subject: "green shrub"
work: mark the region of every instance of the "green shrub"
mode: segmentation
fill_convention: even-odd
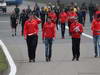
[[[5,71],[8,67],[8,66],[5,55],[4,54],[0,46],[0,72],[1,72]]]

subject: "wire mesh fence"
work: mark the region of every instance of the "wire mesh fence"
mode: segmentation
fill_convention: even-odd
[[[85,2],[87,5],[91,2],[95,4],[96,4],[100,5],[100,0],[33,0],[33,1],[45,3],[49,3],[50,2],[54,4],[60,3],[61,4],[67,5],[71,3],[71,2],[78,3],[76,4],[80,5]]]

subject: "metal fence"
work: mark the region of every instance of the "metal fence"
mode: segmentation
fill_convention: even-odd
[[[76,2],[79,6],[80,5],[85,2],[87,5],[91,2],[95,4],[96,4],[100,5],[100,0],[45,0],[46,2],[57,3],[58,1],[62,4],[66,4],[66,5],[72,2]]]

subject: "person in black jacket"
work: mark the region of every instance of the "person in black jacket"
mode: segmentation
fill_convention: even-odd
[[[45,18],[46,12],[44,11],[44,7],[42,7],[40,12],[40,16],[42,21],[42,29],[43,27],[43,26],[45,22]]]
[[[22,35],[23,37],[24,27],[25,22],[28,18],[28,16],[25,9],[23,9],[21,14],[20,15],[20,21],[22,28],[21,36]]]
[[[78,15],[78,19],[79,23],[84,24],[83,15],[82,14],[82,10],[80,9],[79,8],[77,13]]]
[[[35,14],[38,18],[40,15],[40,8],[36,3],[34,10],[35,8]]]
[[[19,8],[17,4],[15,8],[14,9],[14,10],[16,14],[17,18],[19,18],[20,9]]]
[[[90,22],[92,22],[95,11],[95,5],[91,2],[89,5],[88,9],[89,9]]]
[[[12,32],[12,36],[16,36],[16,30],[18,23],[18,18],[15,12],[16,11],[13,11],[10,17],[11,23]]]
[[[57,16],[56,25],[58,31],[58,25],[60,24],[59,20],[60,8],[59,6],[55,6],[54,10]]]
[[[86,3],[82,3],[80,10],[81,8],[81,10],[83,23],[83,26],[85,26],[86,17],[87,9]]]
[[[30,7],[30,5],[28,5],[26,11],[27,15],[31,13],[32,11]]]

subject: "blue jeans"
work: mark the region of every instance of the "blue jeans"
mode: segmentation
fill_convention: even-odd
[[[53,38],[45,38],[45,56],[49,58],[51,58],[52,54],[52,44]]]
[[[100,35],[95,35],[97,36],[93,36],[94,43],[95,53],[96,56],[100,56]]]

